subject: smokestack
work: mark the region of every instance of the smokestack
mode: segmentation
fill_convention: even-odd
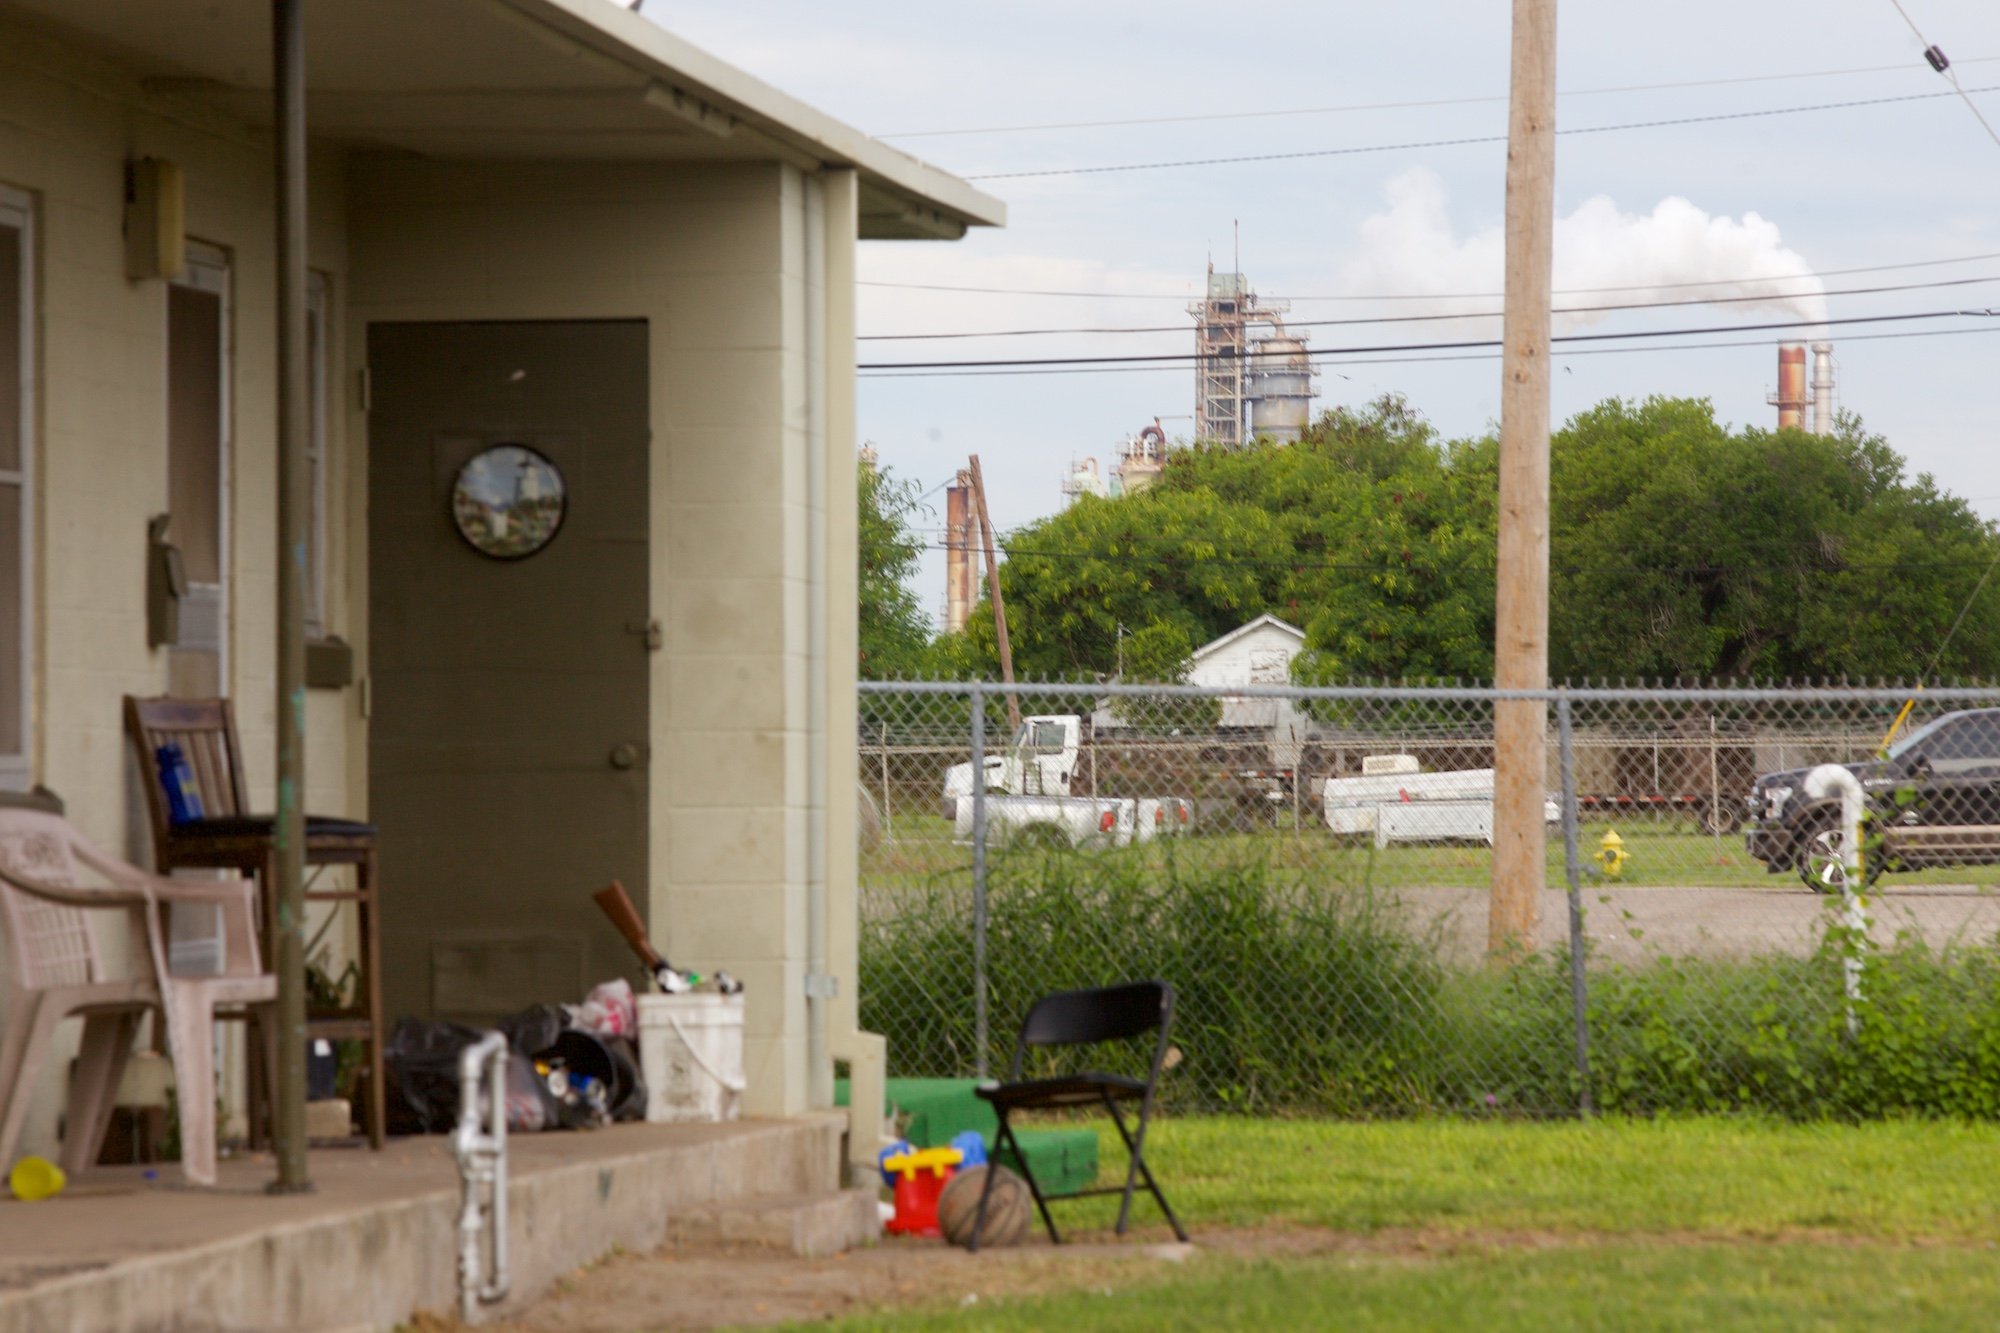
[[[1811,384],[1812,396],[1812,432],[1817,435],[1830,435],[1833,430],[1833,382],[1832,348],[1829,341],[1812,343],[1813,369]]]
[[[1778,351],[1778,389],[1767,401],[1778,408],[1778,429],[1799,429],[1803,427],[1806,401],[1806,348],[1804,344],[1780,344]]]
[[[966,470],[960,470],[946,492],[946,629],[954,633],[964,631],[974,599],[972,550],[974,545],[969,497],[970,478]]]

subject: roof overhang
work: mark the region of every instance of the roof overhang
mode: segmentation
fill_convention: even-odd
[[[645,161],[666,164],[780,160],[807,170],[850,167],[858,172],[862,237],[869,239],[958,238],[971,226],[1004,226],[1005,206],[968,183],[863,134],[685,42],[611,0],[342,0],[306,6],[308,119],[313,138],[365,150],[405,152],[438,159]],[[270,120],[270,0],[204,0],[203,4],[167,5],[155,0],[0,0],[0,12],[16,12],[48,30],[73,37],[135,69],[154,91],[207,103],[255,125]]]

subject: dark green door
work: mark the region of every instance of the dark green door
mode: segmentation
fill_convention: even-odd
[[[588,897],[616,877],[644,910],[647,873],[648,601],[648,338],[643,322],[377,324],[369,329],[370,811],[380,830],[385,998],[390,1017],[417,1013],[478,1023],[538,1001],[576,1001],[594,980],[635,973],[631,958]]]

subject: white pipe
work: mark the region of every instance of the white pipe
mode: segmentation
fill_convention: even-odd
[[[1858,1028],[1857,1006],[1862,1002],[1861,977],[1868,939],[1862,835],[1865,794],[1859,779],[1845,766],[1822,763],[1805,776],[1804,791],[1808,799],[1821,800],[1838,793],[1841,804],[1841,886],[1845,932],[1843,968],[1847,1001],[1846,1021],[1850,1034]]]
[[[472,1323],[481,1305],[503,1300],[510,1288],[507,1242],[506,1095],[507,1042],[504,1035],[494,1030],[459,1054],[460,1105],[453,1145],[462,1182],[462,1205],[459,1223],[461,1319]],[[481,1129],[481,1073],[487,1074],[487,1128]],[[482,1244],[482,1230],[491,1233]]]

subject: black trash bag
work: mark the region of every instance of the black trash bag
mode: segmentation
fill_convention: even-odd
[[[499,1020],[494,1026],[507,1037],[511,1056],[531,1061],[556,1043],[561,1034],[571,1026],[568,1011],[560,1005],[546,1004],[535,1005]]]
[[[440,1021],[405,1017],[398,1020],[384,1049],[385,1101],[390,1134],[444,1133],[455,1128],[459,1110],[458,1054],[479,1040],[482,1034],[471,1028]]]

